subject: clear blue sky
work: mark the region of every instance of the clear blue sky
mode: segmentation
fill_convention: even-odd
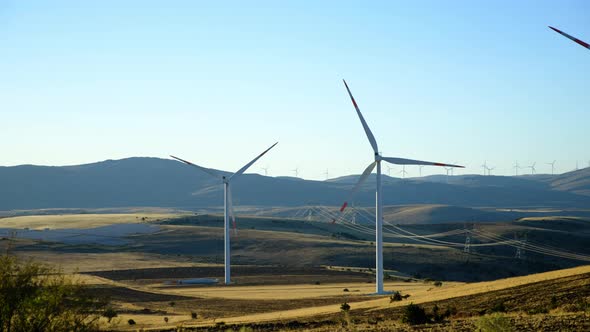
[[[551,170],[545,163],[556,159],[557,172],[574,169],[576,159],[585,167],[590,159],[588,130],[590,122],[589,96],[590,52],[547,28],[549,24],[590,43],[590,2],[586,1],[251,1],[0,1],[0,113],[3,125],[0,134],[0,165],[36,164],[66,165],[137,156],[167,157],[171,153],[215,169],[236,170],[276,140],[280,144],[250,171],[261,173],[260,167],[269,166],[269,175],[293,175],[292,168],[299,167],[302,178],[322,179],[327,168],[331,177],[361,172],[372,159],[371,149],[340,79],[346,78],[385,155],[466,164],[465,173],[480,173],[483,160],[496,167],[494,174],[511,174],[515,159],[523,165],[536,161],[538,173]],[[431,168],[423,174],[444,173],[441,169]],[[417,168],[407,168],[411,177],[418,174]]]

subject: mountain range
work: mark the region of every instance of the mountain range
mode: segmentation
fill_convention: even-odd
[[[40,166],[28,165],[0,167],[0,210],[58,208],[146,207],[174,207],[197,208],[219,206],[223,204],[222,186],[213,178],[177,161],[156,158],[134,157],[73,166]],[[383,182],[384,205],[437,204],[471,207],[553,207],[586,208],[590,205],[590,167],[580,170],[558,175],[496,176],[468,175],[449,176],[439,175],[403,179],[385,176]],[[360,175],[351,175],[323,181],[306,180],[292,177],[269,177],[256,174],[245,174],[233,182],[234,205],[266,206],[341,205]],[[359,206],[374,206],[375,175],[373,174],[355,196],[354,203]]]

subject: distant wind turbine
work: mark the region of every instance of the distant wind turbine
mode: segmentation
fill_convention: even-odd
[[[587,43],[568,34],[557,29],[553,27],[549,26],[549,28],[567,38],[573,41],[586,48],[586,49],[590,49],[590,45]]]
[[[513,167],[515,171],[515,175],[518,176],[518,170],[520,167],[518,163],[518,161],[516,161]]]
[[[421,178],[422,176],[422,168],[425,166],[423,165],[419,165],[419,174]],[[589,164],[590,166],[590,161]]]
[[[295,177],[298,177],[298,173],[299,169],[297,168],[296,168],[292,170],[294,173]]]
[[[329,178],[329,173],[327,168],[324,174],[326,178],[327,181]]]
[[[495,167],[489,167],[487,168],[488,172],[488,176],[489,176],[493,175],[491,173],[491,171],[495,169]]]
[[[224,254],[225,276],[225,285],[230,284],[230,256],[231,258],[230,251],[231,250],[230,243],[230,230],[229,219],[232,218],[234,230],[236,226],[235,219],[235,214],[233,208],[231,190],[230,184],[233,179],[238,177],[242,174],[259,159],[277,144],[279,143],[277,142],[271,146],[237,171],[229,176],[215,170],[199,166],[190,162],[174,156],[170,156],[177,160],[194,167],[222,181],[224,188]]]
[[[547,165],[551,165],[551,174],[554,175],[554,167],[556,160],[552,161],[554,162],[548,163],[547,164]]]
[[[268,167],[261,167],[260,169],[264,170],[264,175],[267,176],[268,174]]]
[[[480,166],[483,168],[483,175],[485,176],[486,174],[487,168],[488,170],[487,161],[483,161],[485,162]]]
[[[463,167],[456,165],[449,165],[441,163],[423,161],[400,158],[392,157],[384,157],[380,155],[377,143],[374,136],[361,113],[359,108],[346,82],[344,81],[345,86],[367,137],[374,153],[374,161],[364,170],[357,183],[350,192],[350,198],[341,206],[340,213],[348,206],[348,201],[352,201],[352,197],[354,194],[367,179],[375,167],[377,171],[376,176],[376,268],[376,294],[384,294],[383,281],[384,274],[383,267],[383,236],[382,232],[383,214],[382,194],[381,171],[381,162],[384,161],[392,164],[403,165],[422,165]]]
[[[391,175],[390,173],[393,168],[391,166],[387,165],[387,170],[388,176],[392,176]]]
[[[405,178],[405,175],[409,174],[408,173],[405,169],[405,165],[403,165],[402,168],[402,170],[398,173],[402,175],[402,178]]]
[[[531,169],[531,174],[536,174],[536,170],[535,168],[536,162],[533,162],[533,164],[529,166],[526,167]]]

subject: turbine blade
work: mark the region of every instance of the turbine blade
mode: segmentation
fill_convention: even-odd
[[[230,180],[234,177],[236,177],[242,174],[252,165],[260,158],[276,145],[279,143],[277,142],[271,146],[255,158],[232,175],[229,179]]]
[[[340,209],[340,213],[342,214],[342,213],[346,208],[348,206],[348,202],[353,200],[354,194],[355,194],[366,180],[372,172],[375,167],[377,163],[378,162],[373,162],[366,168],[360,176],[358,181],[350,192],[348,198],[343,204]],[[336,223],[336,219],[332,219],[332,224]]]
[[[549,28],[558,33],[571,40],[588,49],[590,49],[590,44],[587,43],[572,36],[553,27],[549,26]]]
[[[233,202],[231,190],[231,185],[228,184],[228,203],[230,218],[231,218],[234,231],[234,235],[238,236],[237,235],[237,227],[235,219],[235,214],[233,206]]]
[[[179,161],[197,168],[213,177],[217,178],[221,178],[222,176],[219,172],[194,164],[190,162],[174,156],[172,155],[169,156]]]
[[[434,162],[415,160],[402,158],[382,157],[382,160],[393,164],[404,165],[428,165],[432,166],[451,167],[464,168],[464,166],[449,164]],[[487,168],[485,164],[484,163],[483,167]]]
[[[376,154],[378,153],[378,146],[376,141],[359,108],[345,80],[343,80],[344,83],[348,93],[356,110],[358,116],[361,122],[368,139],[373,149]]]

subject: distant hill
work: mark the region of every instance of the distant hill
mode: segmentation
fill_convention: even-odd
[[[571,192],[582,195],[590,196],[590,167],[562,174],[555,177],[549,181],[549,183],[553,189],[564,191]]]
[[[127,158],[74,166],[54,167],[26,165],[10,167],[0,167],[0,210],[56,208],[72,208],[133,207],[149,206],[156,207],[182,207],[193,208],[219,206],[223,204],[222,185],[204,173],[176,161],[156,158]],[[590,202],[588,193],[590,177],[587,171],[583,170],[549,178],[492,176],[468,175],[401,179],[384,176],[383,196],[385,205],[432,204],[471,207],[507,207],[540,206],[588,207]],[[355,175],[323,181],[313,181],[290,177],[268,177],[255,174],[245,174],[233,183],[234,201],[236,205],[267,206],[298,206],[310,204],[339,206],[348,197],[348,193],[359,176]],[[375,175],[365,183],[353,200],[359,206],[374,206]]]

